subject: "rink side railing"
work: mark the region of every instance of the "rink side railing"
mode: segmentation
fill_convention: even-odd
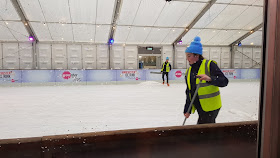
[[[148,69],[146,70],[0,70],[0,85],[9,85],[34,84],[63,84],[67,83],[72,84],[81,84],[105,82],[130,82],[155,81],[162,80],[162,76],[159,69]],[[260,69],[222,69],[222,72],[230,79],[260,79]],[[184,81],[185,73],[186,69],[172,69],[169,73],[169,80]]]
[[[34,138],[24,138],[0,140],[0,157],[7,158],[16,158],[20,157],[37,158],[59,158],[63,157],[72,158],[82,157],[86,158],[94,157],[99,158],[121,158],[125,157],[142,158],[181,158],[185,157],[194,158],[256,158],[257,142],[257,131],[258,121],[251,121],[249,122],[224,123],[214,124],[179,126],[139,129],[125,130],[76,134],[38,137]]]

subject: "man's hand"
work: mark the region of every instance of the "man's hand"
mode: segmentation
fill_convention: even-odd
[[[186,113],[183,115],[187,118],[189,118],[190,114],[191,113]]]
[[[204,74],[200,74],[202,75],[198,75],[195,77],[201,77],[199,78],[200,80],[211,81],[211,79],[208,75]]]

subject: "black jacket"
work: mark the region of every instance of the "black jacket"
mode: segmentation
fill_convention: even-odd
[[[220,87],[224,87],[228,85],[228,80],[221,71],[219,67],[213,62],[211,62],[210,65],[211,82],[207,82],[212,85]],[[186,113],[188,109],[189,105],[191,101],[189,95],[190,92],[191,94],[192,98],[196,89],[196,76],[198,72],[200,66],[202,62],[202,60],[200,60],[195,63],[191,65],[192,67],[190,75],[190,81],[192,89],[190,90],[189,90],[187,85],[186,92],[186,101],[184,111],[184,113]],[[195,99],[194,104],[199,114],[204,112],[199,101],[198,94]],[[186,73],[185,77],[186,85],[187,83],[187,75]]]

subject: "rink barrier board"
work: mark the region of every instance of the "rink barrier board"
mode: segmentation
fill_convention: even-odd
[[[196,125],[150,128],[113,131],[74,134],[50,136],[31,138],[24,138],[0,140],[0,157],[11,158],[25,157],[34,158],[56,158],[65,157],[69,158],[84,157],[121,158],[125,157],[142,158],[175,158],[187,157],[196,158],[206,157],[209,158],[218,158],[222,157],[231,158],[241,157],[248,158],[256,158],[257,131],[258,121],[250,121],[248,122],[222,123],[214,124]]]
[[[104,83],[125,82],[129,83],[145,81],[157,81],[162,80],[162,76],[159,69],[150,69],[148,70],[0,70],[0,85],[16,85],[20,84],[25,85],[41,85],[52,85],[52,83],[56,83],[53,85],[69,85],[73,84],[82,85],[94,83]],[[223,69],[221,70],[225,75],[225,76],[231,80],[246,79],[260,79],[260,69]],[[184,81],[185,77],[185,73],[186,69],[172,69],[169,73],[169,80],[174,81]]]

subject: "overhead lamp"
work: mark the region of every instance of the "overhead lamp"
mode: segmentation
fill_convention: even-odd
[[[109,41],[109,43],[111,46],[114,42],[114,39],[111,38]]]
[[[250,33],[253,33],[255,31],[251,30]]]
[[[30,42],[34,41],[34,37],[33,36],[29,36],[29,41],[32,41]]]
[[[242,45],[242,43],[240,42],[238,42],[238,46],[241,47]]]
[[[28,22],[23,23],[25,24],[25,26],[29,25],[26,23]]]
[[[177,42],[179,43],[178,44],[182,45],[180,44],[182,44],[182,40],[181,40]]]
[[[252,43],[249,44],[254,45],[253,41]]]

